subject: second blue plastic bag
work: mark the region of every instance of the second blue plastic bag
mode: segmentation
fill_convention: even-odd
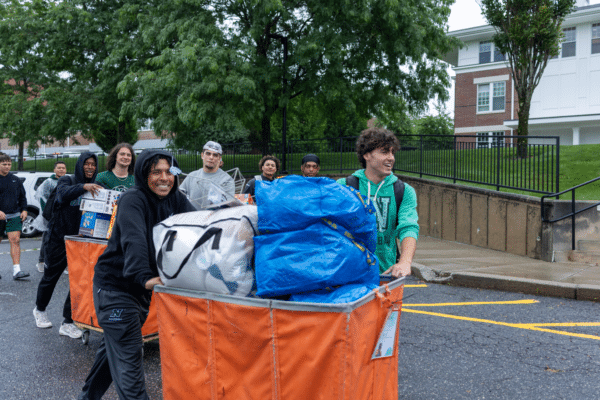
[[[318,222],[302,230],[263,235],[254,237],[255,251],[255,270],[258,296],[276,296],[306,292],[352,283],[368,284],[377,286],[379,282],[379,267],[377,258],[369,250],[323,222]]]
[[[341,185],[329,178],[307,178],[295,175],[291,175],[271,182],[257,181],[255,186],[256,200],[258,207],[258,229],[261,234],[268,234],[301,230],[325,218],[332,222],[345,228],[353,237],[357,241],[365,246],[374,254],[377,240],[375,208],[372,204],[366,204],[359,192],[352,188]]]

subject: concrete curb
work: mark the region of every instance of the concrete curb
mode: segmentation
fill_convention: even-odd
[[[414,262],[412,270],[415,276],[428,282],[435,283],[442,283],[466,287],[515,292],[544,296],[565,298],[590,301],[600,301],[600,286],[596,285],[580,285],[576,284],[505,276],[472,272],[457,272],[451,273],[438,271]]]

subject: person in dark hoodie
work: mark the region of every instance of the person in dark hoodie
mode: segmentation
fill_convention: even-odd
[[[103,187],[94,183],[97,172],[97,156],[90,152],[84,152],[79,157],[76,164],[73,178],[69,176],[62,176],[57,183],[56,195],[53,205],[53,212],[52,217],[48,224],[48,234],[44,236],[44,249],[46,268],[37,290],[36,307],[32,311],[38,328],[49,328],[53,325],[48,318],[46,308],[50,301],[55,287],[61,275],[67,266],[66,248],[64,239],[66,235],[78,235],[81,216],[80,206],[81,196],[88,191],[94,195]],[[71,314],[71,301],[69,292],[64,304],[63,313],[64,320],[58,334],[80,339],[82,332],[74,325]]]
[[[148,399],[145,387],[143,364],[143,345],[141,328],[147,317],[153,288],[158,284],[162,284],[156,264],[152,230],[156,224],[172,215],[195,210],[184,194],[177,189],[177,162],[168,152],[161,150],[144,150],[139,156],[134,168],[135,185],[123,194],[119,200],[113,231],[105,251],[99,258],[95,268],[93,292],[96,315],[104,334],[93,365],[78,399],[100,399],[114,380],[119,399]]]
[[[257,175],[247,183],[243,191],[243,194],[250,194],[253,198],[255,195],[255,185],[256,181],[265,181],[272,182],[275,178],[276,173],[280,168],[280,162],[278,158],[274,156],[270,155],[265,155],[259,162],[259,169],[262,171],[261,175]]]

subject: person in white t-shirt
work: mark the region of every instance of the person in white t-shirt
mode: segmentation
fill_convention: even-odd
[[[213,141],[209,141],[204,145],[201,157],[203,162],[203,168],[189,173],[179,188],[179,189],[186,194],[189,200],[198,208],[205,208],[211,205],[221,203],[233,199],[235,194],[235,184],[232,177],[220,168],[222,160],[222,146],[218,143]]]

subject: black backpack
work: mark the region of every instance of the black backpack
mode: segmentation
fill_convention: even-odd
[[[398,179],[393,186],[396,203],[397,208],[396,213],[396,217],[399,212],[400,206],[403,200],[404,193],[405,189],[405,183],[398,178]],[[346,178],[346,185],[354,188],[359,191],[359,180],[355,175],[351,175]],[[396,219],[397,222],[397,216]]]
[[[43,218],[47,221],[49,222],[54,212],[55,205],[56,191],[57,193],[58,183],[57,186],[53,189],[48,197],[46,204],[42,213]],[[75,178],[73,175],[69,176],[71,180],[71,185],[75,185]]]

